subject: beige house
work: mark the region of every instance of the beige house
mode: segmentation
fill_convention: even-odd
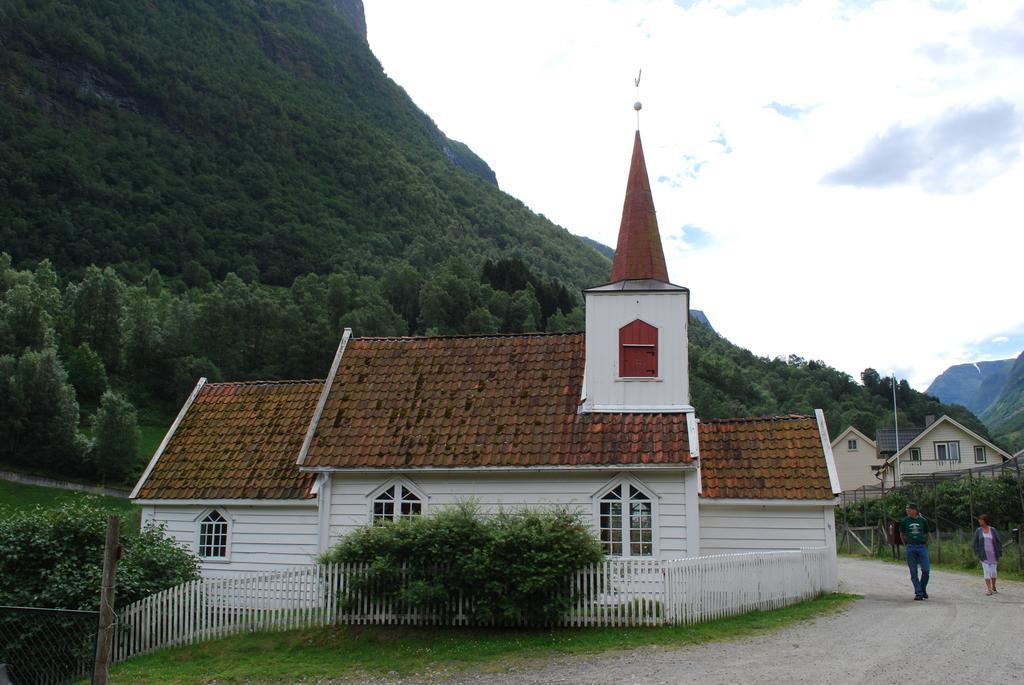
[[[877,485],[879,481],[876,475],[877,469],[884,463],[880,458],[876,443],[857,429],[851,426],[841,433],[831,444],[841,489],[845,491],[856,489],[866,485]]]
[[[1011,455],[948,416],[944,415],[910,440],[895,453],[886,459],[882,471],[885,487],[898,486],[916,479],[950,476],[978,467],[1000,463],[1009,459]]]

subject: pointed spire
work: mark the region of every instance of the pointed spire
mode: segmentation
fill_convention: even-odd
[[[652,279],[668,283],[669,281],[653,200],[640,137],[638,129],[635,139],[611,277],[611,282]]]

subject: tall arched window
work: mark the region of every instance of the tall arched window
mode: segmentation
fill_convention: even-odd
[[[384,521],[395,520],[417,516],[422,513],[422,498],[404,485],[395,484],[380,492],[373,500],[372,523],[378,524]]]
[[[606,555],[632,557],[653,557],[653,508],[651,498],[632,484],[621,483],[601,497],[599,504],[599,516],[600,539]]]
[[[638,319],[619,329],[619,376],[624,378],[639,377],[656,377],[658,373],[658,329]]]
[[[228,545],[228,520],[219,510],[211,510],[199,523],[199,542],[197,551],[200,558],[213,559],[223,559],[227,557]]]

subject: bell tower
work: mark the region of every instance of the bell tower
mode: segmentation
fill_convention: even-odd
[[[669,281],[639,130],[635,138],[610,283],[585,290],[586,314],[586,360],[582,412],[691,412],[688,376],[688,336],[689,290]]]

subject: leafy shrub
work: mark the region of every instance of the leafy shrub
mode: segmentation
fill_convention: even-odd
[[[977,525],[971,514],[987,513],[996,527],[1007,530],[1024,521],[1024,512],[1021,508],[1021,500],[1015,479],[1009,474],[995,478],[960,478],[948,480],[937,485],[911,484],[890,491],[884,497],[850,504],[836,512],[839,520],[850,525],[876,525],[881,520],[898,521],[904,516],[907,502],[917,502],[922,514],[942,529],[973,530]]]
[[[452,599],[460,596],[468,601],[473,622],[547,624],[556,620],[572,605],[571,573],[603,559],[601,546],[578,514],[560,510],[502,512],[492,516],[482,516],[474,504],[463,503],[431,515],[365,527],[350,533],[323,556],[323,562],[367,563],[367,573],[356,581],[356,590],[371,590],[375,596],[423,610],[444,611]]]
[[[19,512],[0,521],[0,605],[97,610],[108,512],[88,499],[51,509],[35,508]],[[163,534],[163,528],[151,525],[140,531],[122,531],[120,542],[124,549],[124,558],[118,563],[116,581],[116,605],[120,607],[167,588],[198,578],[198,561],[194,555]]]

